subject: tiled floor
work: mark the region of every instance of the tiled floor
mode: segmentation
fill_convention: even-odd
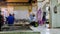
[[[32,31],[38,31],[42,33],[40,34],[60,34],[60,29],[59,28],[53,29],[48,29],[47,27],[43,26],[40,26],[36,27],[30,27],[34,30]],[[47,26],[48,26],[48,25],[47,24]]]
[[[30,28],[34,31],[36,32],[37,31],[41,33],[42,34],[60,34],[60,29],[58,28],[54,29],[50,29],[46,28],[48,27],[47,23],[46,25],[40,26],[40,25],[37,27],[35,27],[31,26]],[[19,31],[21,31],[20,29]],[[25,31],[26,31],[26,30],[25,29]]]
[[[47,26],[46,28],[44,24],[43,26],[33,27],[32,25],[31,29],[34,31],[38,31],[42,33],[40,34],[46,34]]]

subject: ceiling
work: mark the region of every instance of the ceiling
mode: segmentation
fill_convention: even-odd
[[[0,2],[27,2],[31,3],[32,2],[36,2],[38,0],[0,0]]]
[[[7,0],[7,2],[28,2],[30,0]]]
[[[34,2],[38,0],[0,0],[0,5],[21,5],[19,4],[26,5],[30,5],[32,3],[30,2],[34,3],[36,3]]]

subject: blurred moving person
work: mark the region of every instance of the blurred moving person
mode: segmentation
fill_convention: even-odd
[[[43,24],[45,24],[46,20],[46,12],[43,12],[42,23]]]
[[[4,18],[1,14],[1,9],[0,12],[0,32],[1,30],[2,25],[3,27],[4,22]]]
[[[30,17],[31,23],[29,24],[35,27],[39,26],[38,25],[37,21],[36,23],[36,18],[35,14],[32,14]]]
[[[15,19],[13,15],[9,14],[8,19],[7,17],[8,25],[8,26],[12,26],[14,23],[14,19]]]

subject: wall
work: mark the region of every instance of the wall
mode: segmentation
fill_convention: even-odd
[[[50,21],[52,25],[52,27],[57,27],[57,14],[54,13],[54,6],[57,5],[57,0],[50,0],[50,18],[51,20]]]
[[[60,5],[58,6],[57,7],[57,27],[60,27]]]
[[[0,8],[4,8],[2,9],[6,8],[8,14],[11,13],[11,14],[15,13],[15,18],[18,19],[24,19],[22,18],[26,19],[30,18],[29,17],[30,12],[33,12],[35,15],[37,11],[37,5],[36,4],[34,5],[33,3],[33,6],[5,6]],[[36,6],[35,7],[35,5],[36,5]]]
[[[37,9],[36,8],[38,7],[34,6],[14,6],[13,14],[14,12],[15,14],[15,18],[18,19],[28,19],[29,18],[29,14],[30,14],[29,10],[36,15]]]
[[[14,9],[15,18],[18,19],[28,19],[28,15],[27,17],[29,11],[28,8],[28,6],[15,6]]]
[[[8,14],[13,14],[14,13],[15,14],[15,18],[18,19],[23,19],[23,18],[27,19],[29,16],[28,17],[29,12],[28,14],[29,10],[29,7],[27,6],[3,6],[5,7],[1,7],[2,12],[2,16],[3,15],[6,17],[10,15]]]

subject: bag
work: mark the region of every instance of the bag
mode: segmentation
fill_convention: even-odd
[[[34,21],[29,24],[35,27],[38,27],[39,24],[37,24],[39,23]]]
[[[38,27],[39,26],[38,22],[35,22],[35,23],[34,27]]]

